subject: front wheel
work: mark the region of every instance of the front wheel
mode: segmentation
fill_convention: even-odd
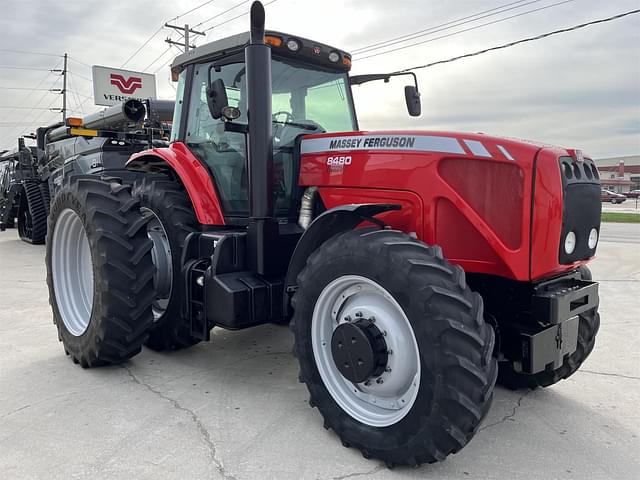
[[[492,358],[494,335],[492,328],[483,321],[481,297],[466,287],[464,272],[445,261],[439,247],[430,247],[400,232],[388,230],[354,230],[327,240],[308,260],[306,267],[298,277],[298,289],[293,300],[295,312],[292,324],[300,368],[300,377],[310,392],[312,406],[317,406],[324,418],[326,427],[331,428],[341,437],[343,444],[360,449],[365,457],[379,458],[389,464],[415,464],[436,462],[461,449],[472,438],[490,406],[497,372],[496,360]]]

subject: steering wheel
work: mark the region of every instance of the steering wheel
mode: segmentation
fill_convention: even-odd
[[[279,123],[284,123],[282,122],[278,122],[277,119],[278,116],[282,115],[286,116],[284,122],[291,122],[295,121],[293,116],[290,112],[286,111],[279,111],[272,114],[273,120],[274,122]]]

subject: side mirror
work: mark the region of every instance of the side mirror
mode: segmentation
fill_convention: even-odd
[[[405,86],[405,97],[407,109],[410,116],[417,117],[421,115],[421,105],[420,94],[416,86],[410,85]]]
[[[213,119],[220,119],[224,111],[222,110],[228,106],[228,100],[224,82],[222,79],[218,79],[213,82],[209,81],[209,85],[207,89],[207,102],[210,113]]]

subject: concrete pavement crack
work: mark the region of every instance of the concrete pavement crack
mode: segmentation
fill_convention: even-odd
[[[351,473],[346,475],[334,477],[331,478],[331,480],[342,480],[359,477],[362,476],[368,476],[373,475],[382,470],[385,468],[385,465],[380,465],[378,466],[365,472],[359,472]]]
[[[122,368],[124,368],[133,382],[144,387],[162,399],[170,404],[176,409],[186,413],[194,423],[201,437],[209,452],[209,455],[219,474],[226,480],[237,480],[235,477],[227,472],[222,462],[218,457],[216,447],[210,434],[196,413],[181,404],[176,400],[167,396],[160,391],[136,377],[128,366],[123,365]]]
[[[578,370],[578,373],[584,373],[598,375],[616,377],[620,378],[636,380],[640,380],[640,377],[635,376],[631,376],[620,374],[604,372],[600,372],[581,369],[582,370]]]
[[[517,410],[521,407],[522,402],[526,396],[533,392],[533,390],[529,390],[521,395],[518,399],[511,412],[496,422],[481,427],[478,431],[479,432],[483,430],[491,428],[501,424],[512,418],[516,415]]]

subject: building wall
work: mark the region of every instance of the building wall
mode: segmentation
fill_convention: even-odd
[[[636,189],[640,189],[640,155],[635,155],[631,156],[605,158],[594,160],[600,173],[601,181],[603,187],[620,193],[624,193]]]

